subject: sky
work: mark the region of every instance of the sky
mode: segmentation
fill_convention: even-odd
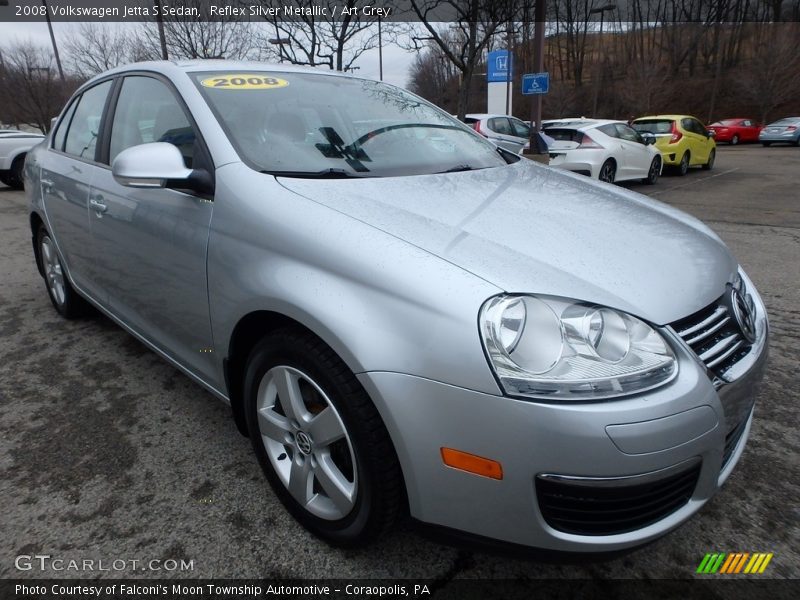
[[[383,51],[384,81],[403,87],[407,87],[410,67],[415,55],[392,45],[385,44]],[[0,23],[0,39],[5,43],[30,40],[35,43],[50,46],[50,38],[46,23],[23,22],[25,23]],[[366,52],[353,65],[359,68],[354,73],[359,76],[379,80],[379,54],[377,48]],[[70,30],[79,25],[74,23],[64,23],[54,22],[53,27],[55,36],[60,50],[66,36],[70,35]]]

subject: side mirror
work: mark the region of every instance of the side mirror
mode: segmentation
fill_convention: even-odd
[[[112,175],[123,186],[135,188],[172,188],[187,189],[206,194],[214,193],[210,174],[204,170],[193,170],[186,167],[182,156],[178,148],[172,144],[164,142],[155,142],[138,145],[128,148],[119,153],[112,163]]]
[[[645,146],[655,144],[656,140],[656,138],[654,134],[650,133],[643,133],[641,134]]]

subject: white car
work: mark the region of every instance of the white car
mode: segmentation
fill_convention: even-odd
[[[469,114],[465,116],[464,122],[472,127],[479,133],[500,147],[519,155],[530,139],[530,125],[515,117],[501,114]]]
[[[23,179],[22,175],[25,157],[30,149],[45,139],[44,135],[7,129],[1,129],[0,134],[0,182],[10,187],[18,189],[23,189]]]
[[[606,120],[582,120],[548,127],[545,132],[555,140],[549,147],[550,166],[579,173],[604,182],[612,183],[619,181],[639,179],[653,185],[661,174],[663,162],[660,152],[654,147],[655,138],[651,136],[644,136],[622,121]]]

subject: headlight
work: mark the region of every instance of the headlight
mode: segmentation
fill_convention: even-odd
[[[510,395],[559,400],[587,400],[611,398],[651,389],[669,381],[677,374],[677,363],[670,347],[659,333],[642,321],[630,315],[609,308],[566,299],[525,295],[501,295],[488,300],[481,309],[480,320],[482,340],[492,366],[505,392]]]

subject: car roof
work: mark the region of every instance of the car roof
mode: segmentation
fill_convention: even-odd
[[[488,118],[507,117],[516,119],[521,120],[513,115],[509,115],[496,113],[471,113],[469,114],[465,114],[465,118],[483,119]]]
[[[547,129],[569,129],[582,130],[594,128],[605,125],[618,123],[621,124],[628,124],[625,122],[620,120],[608,119],[578,119],[574,120],[555,121],[554,123],[564,123],[562,124],[557,124]]]
[[[685,118],[690,118],[695,119],[699,121],[700,119],[691,115],[671,114],[663,114],[661,115],[656,115],[639,117],[633,120],[635,121],[646,120],[679,120]]]
[[[96,81],[107,77],[133,71],[150,71],[173,77],[180,73],[209,72],[256,71],[265,71],[291,73],[303,73],[366,80],[368,78],[322,68],[290,65],[285,63],[272,63],[256,61],[240,61],[217,59],[194,59],[196,60],[164,61],[148,61],[132,63],[111,69],[97,75],[81,86],[81,90]]]

